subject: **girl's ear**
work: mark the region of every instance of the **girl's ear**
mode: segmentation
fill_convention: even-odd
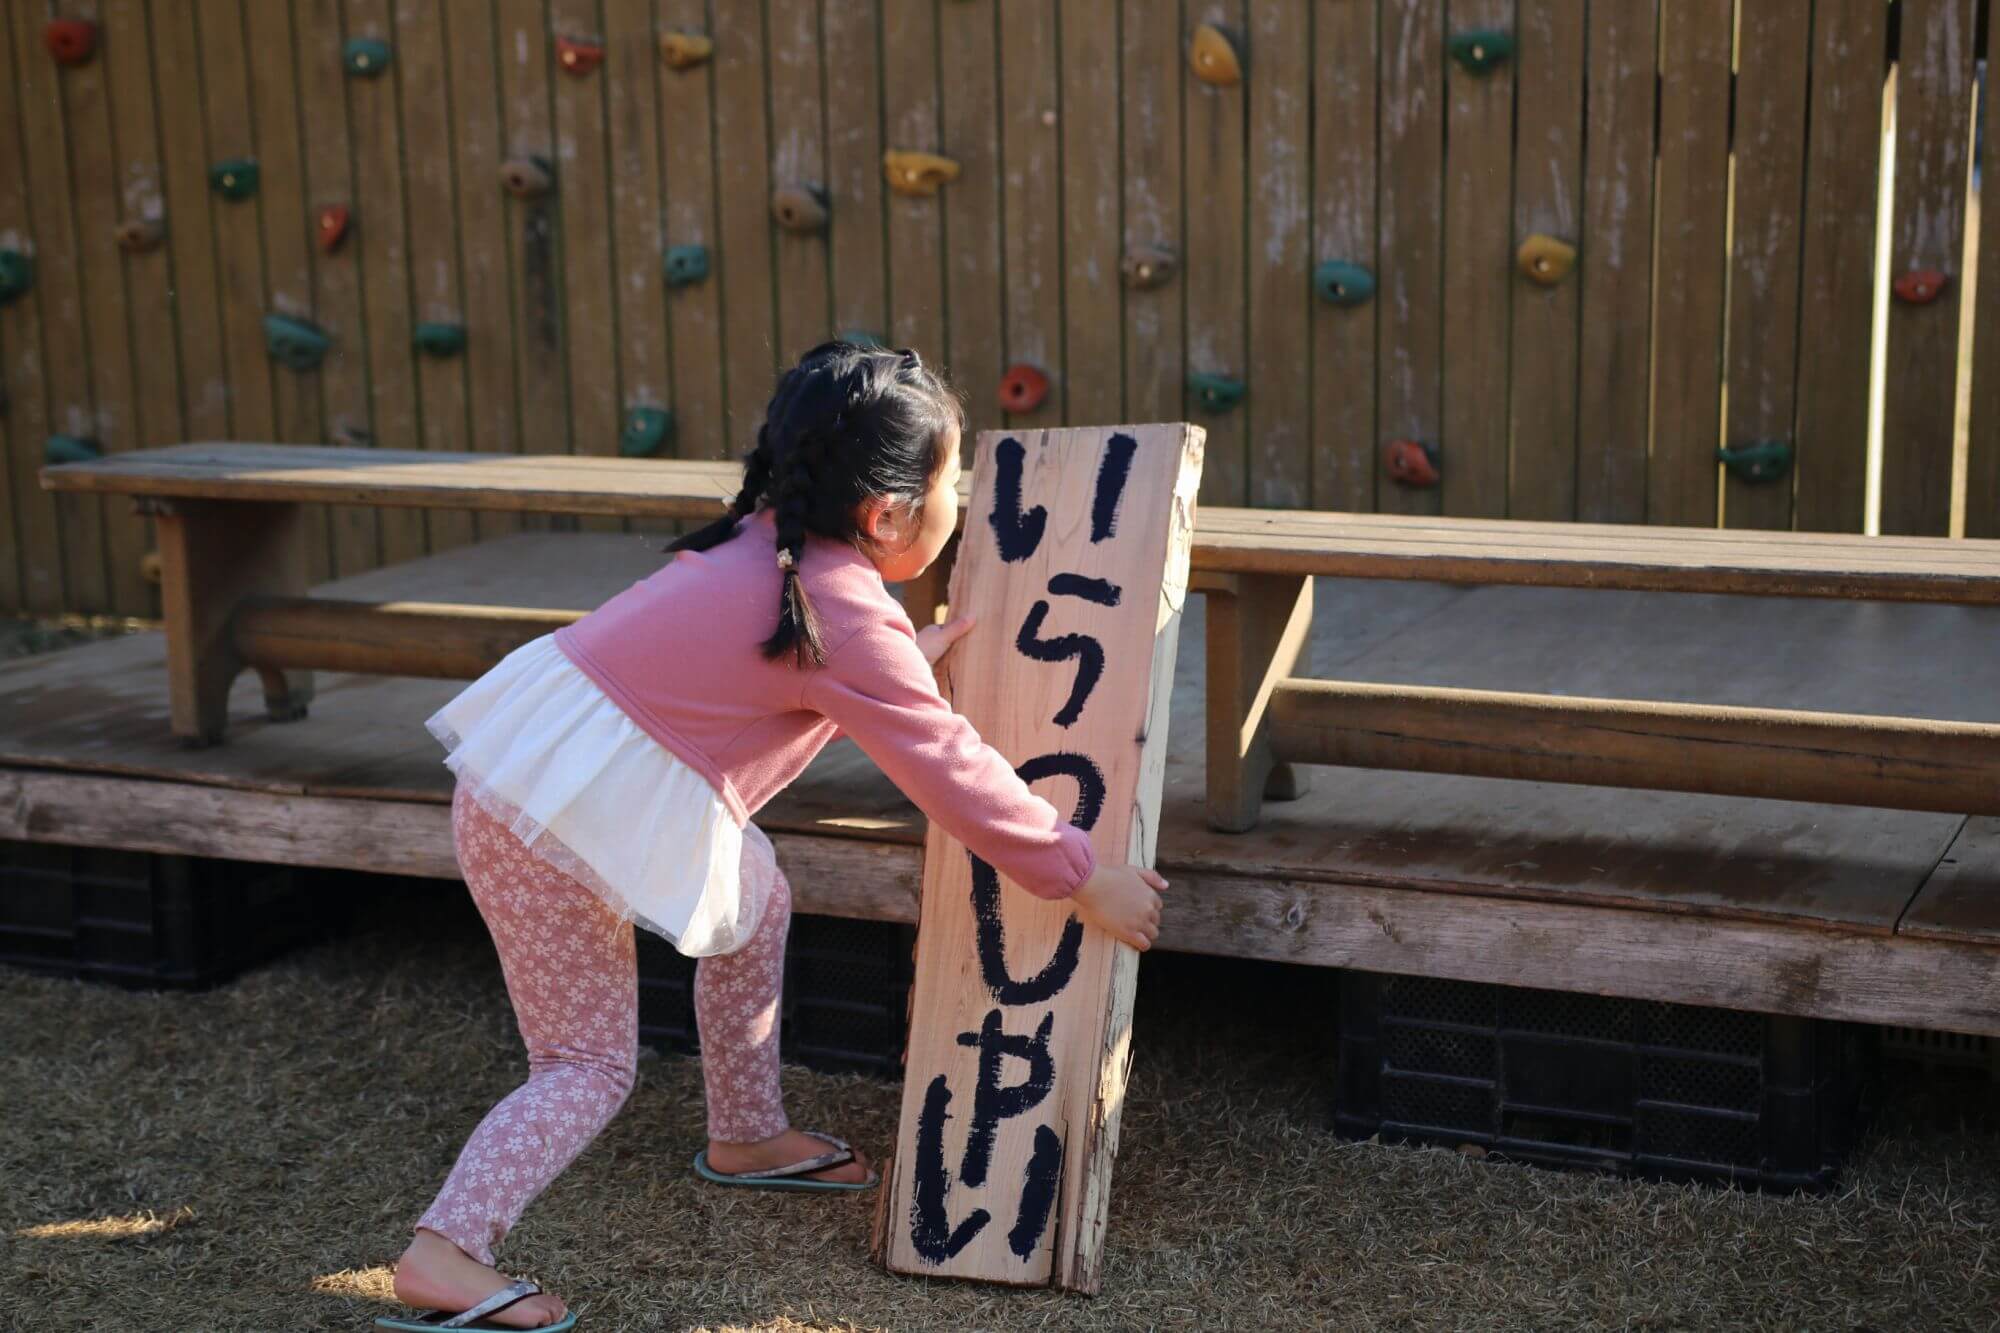
[[[872,496],[862,502],[857,515],[857,529],[872,544],[889,545],[894,543],[900,534],[900,528],[894,508],[886,497]]]

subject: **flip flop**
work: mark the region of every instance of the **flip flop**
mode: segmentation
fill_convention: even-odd
[[[530,1281],[516,1280],[473,1307],[462,1312],[426,1311],[409,1318],[386,1316],[374,1320],[375,1328],[408,1333],[427,1333],[440,1329],[456,1329],[471,1333],[521,1333],[504,1325],[479,1321],[543,1292],[542,1288]],[[568,1311],[554,1324],[541,1326],[541,1333],[563,1333],[576,1327],[577,1321],[574,1311]]]
[[[871,1189],[879,1182],[879,1174],[872,1170],[863,1182],[844,1182],[796,1178],[855,1160],[849,1144],[832,1135],[816,1131],[805,1131],[809,1137],[817,1138],[834,1146],[834,1151],[786,1166],[759,1171],[726,1174],[716,1171],[708,1165],[706,1148],[697,1154],[693,1163],[696,1174],[704,1180],[722,1186],[805,1192],[856,1192]]]

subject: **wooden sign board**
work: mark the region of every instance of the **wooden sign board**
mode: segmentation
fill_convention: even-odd
[[[1077,920],[1069,904],[1039,899],[1007,883],[935,825],[928,833],[906,1079],[897,1149],[887,1168],[875,1233],[875,1256],[893,1272],[1096,1291],[1125,1077],[1138,952]],[[1090,831],[1101,863],[1151,865],[1165,768],[1169,703],[1205,433],[1178,425],[983,433],[978,439],[972,496],[951,585],[950,606],[979,617],[976,631],[946,660],[945,693],[988,741],[1071,820]]]

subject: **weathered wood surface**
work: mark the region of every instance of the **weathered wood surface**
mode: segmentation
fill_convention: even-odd
[[[1097,1290],[1127,1064],[1138,951],[1079,922],[1069,903],[1040,900],[1013,887],[939,827],[928,834],[900,1136],[882,1188],[881,1258],[893,1272]],[[1202,433],[1185,425],[981,434],[971,515],[950,598],[1010,638],[948,659],[942,679],[948,698],[1031,783],[1060,779],[1051,794],[1060,809],[1089,831],[1100,863],[1150,865],[1155,852],[1180,614],[1187,594],[1187,545],[1200,478]]]
[[[1562,587],[1992,603],[2000,600],[2000,542],[1798,533],[1741,534],[1709,529],[1315,513],[1211,507],[1200,513],[1191,559],[1196,570],[1526,584]],[[43,470],[43,485],[56,489],[157,496],[626,515],[641,518],[711,518],[737,490],[741,469],[734,463],[373,451],[223,444],[182,446]]]
[[[1964,821],[1952,816],[1408,773],[1320,768],[1302,800],[1266,806],[1258,833],[1229,836],[1206,827],[1203,730],[1205,598],[1192,598],[1185,620],[1158,863],[1177,884],[1194,874],[1354,884],[1506,898],[1522,906],[1554,902],[1889,934]],[[1324,580],[1315,587],[1314,673],[1328,678],[1833,710],[2000,721],[1984,685],[1997,649],[1990,610]],[[170,734],[162,636],[145,633],[0,666],[0,764],[264,791],[444,803],[451,779],[421,722],[463,686],[447,681],[320,675],[310,717],[283,727],[266,721],[256,677],[244,675],[231,694],[229,745],[186,751]],[[586,609],[660,566],[656,544],[637,537],[526,535],[327,585],[319,593],[350,598]],[[836,745],[758,818],[771,831],[846,837],[916,849],[924,821],[850,744]],[[1581,648],[1574,627],[1586,615],[1594,630]]]

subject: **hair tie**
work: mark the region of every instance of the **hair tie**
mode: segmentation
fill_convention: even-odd
[[[776,554],[777,564],[780,569],[789,572],[796,568],[797,560],[793,553],[788,549],[780,548]]]

